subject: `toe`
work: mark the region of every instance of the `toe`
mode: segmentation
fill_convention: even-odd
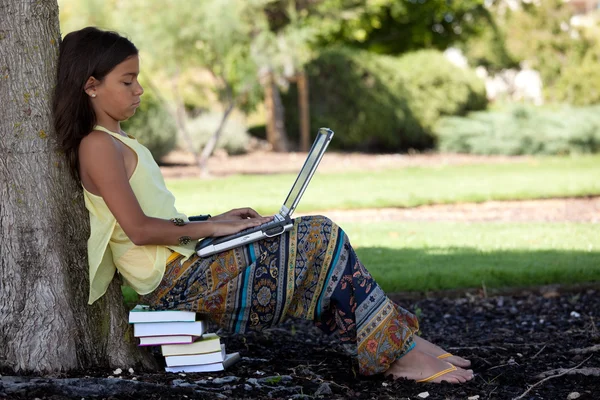
[[[453,357],[450,357],[446,360],[456,366],[461,367],[469,367],[471,364],[472,363],[468,360],[461,357],[455,356],[451,356]]]

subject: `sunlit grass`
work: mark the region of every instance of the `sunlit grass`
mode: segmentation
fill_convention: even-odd
[[[324,173],[317,171],[300,204],[297,212],[308,212],[320,210],[393,207],[410,207],[428,204],[465,202],[481,202],[491,200],[526,199],[592,195],[600,195],[600,156],[583,156],[579,157],[542,157],[519,163],[424,167],[415,167],[373,172]],[[166,183],[177,199],[177,206],[181,211],[190,215],[208,213],[214,214],[238,207],[249,206],[264,214],[277,212],[296,177],[292,174],[275,174],[271,175],[239,175],[208,180],[194,179],[170,180]]]

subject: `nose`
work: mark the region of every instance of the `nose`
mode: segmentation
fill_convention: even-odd
[[[144,90],[140,83],[138,82],[136,94],[137,96],[141,96],[144,92]]]

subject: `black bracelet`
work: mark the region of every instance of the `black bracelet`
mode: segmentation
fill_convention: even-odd
[[[189,217],[189,221],[205,221],[212,217],[211,216],[210,214],[205,214],[207,215],[203,215],[191,216]]]

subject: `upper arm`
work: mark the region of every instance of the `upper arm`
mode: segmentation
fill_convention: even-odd
[[[132,189],[128,179],[123,156],[117,145],[116,140],[104,132],[94,131],[82,139],[79,149],[79,160],[81,172],[89,178],[126,234],[134,243],[138,243],[142,225],[147,217],[144,213]]]

